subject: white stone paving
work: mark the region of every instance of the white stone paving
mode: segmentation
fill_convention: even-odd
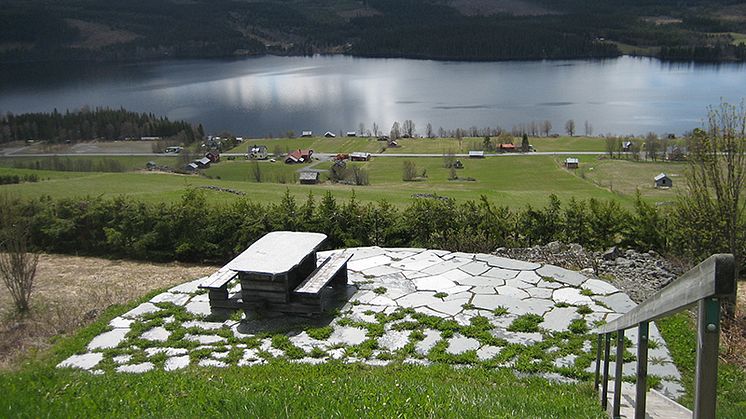
[[[118,372],[141,373],[156,369],[172,371],[190,367],[251,367],[293,354],[292,362],[313,364],[335,359],[348,363],[361,362],[371,365],[384,365],[394,362],[429,365],[451,355],[461,362],[475,362],[469,351],[475,351],[477,362],[486,362],[523,373],[512,351],[501,355],[505,342],[519,349],[543,344],[541,351],[552,366],[537,375],[567,379],[561,375],[576,367],[589,372],[595,369],[582,354],[593,351],[594,335],[572,335],[582,340],[582,345],[569,346],[568,328],[573,320],[584,321],[591,330],[599,322],[612,320],[636,306],[629,297],[607,282],[558,267],[508,259],[492,255],[417,249],[388,249],[369,247],[340,250],[353,256],[348,265],[350,287],[355,291],[331,323],[327,340],[313,338],[310,329],[318,326],[283,327],[295,352],[279,344],[279,339],[258,336],[263,323],[283,322],[286,317],[264,313],[258,316],[230,316],[234,320],[213,319],[207,294],[197,288],[201,278],[176,286],[110,321],[110,329],[93,338],[87,345],[87,353],[73,355],[58,364],[58,368],[75,368],[97,373]],[[649,337],[659,344],[650,353],[649,373],[661,377],[661,389],[674,397],[681,395],[680,375],[654,323]],[[521,329],[521,316],[532,314],[543,317],[536,329]],[[171,337],[180,328],[182,339],[177,345]],[[319,261],[339,251],[318,252]],[[242,351],[240,357],[229,357],[231,349]],[[633,330],[626,334],[636,345],[636,336]],[[636,370],[633,362],[625,366],[625,372]],[[132,330],[143,330],[142,334],[129,333]],[[634,343],[627,351],[636,352]]]

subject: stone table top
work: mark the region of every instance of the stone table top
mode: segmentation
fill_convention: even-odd
[[[227,264],[226,268],[237,272],[276,275],[280,275],[288,272],[300,264],[305,257],[316,251],[326,238],[326,234],[301,232],[276,231],[267,234],[255,242],[247,249]]]

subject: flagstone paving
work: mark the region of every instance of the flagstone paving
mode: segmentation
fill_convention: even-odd
[[[58,368],[78,368],[96,374],[111,372],[140,373],[156,369],[174,371],[189,367],[225,367],[258,365],[280,358],[302,363],[337,362],[385,365],[394,362],[425,365],[436,363],[493,368],[511,368],[518,374],[532,374],[567,382],[590,378],[594,372],[595,338],[588,330],[629,310],[636,305],[629,297],[609,283],[558,267],[508,259],[491,255],[419,249],[400,249],[370,247],[321,252],[317,256],[322,259],[335,252],[351,253],[348,294],[333,315],[317,319],[294,318],[274,313],[211,313],[207,295],[196,287],[201,278],[172,288],[111,321],[108,330],[93,338],[82,353],[73,355],[59,364]],[[661,391],[674,398],[682,394],[680,375],[655,325],[651,324],[650,374],[659,378]],[[629,330],[623,374],[633,376],[636,370],[636,330]]]

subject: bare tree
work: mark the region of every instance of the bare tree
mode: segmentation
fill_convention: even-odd
[[[2,234],[3,241],[0,245],[0,275],[11,296],[18,311],[22,313],[28,312],[31,293],[33,289],[33,283],[39,258],[38,254],[28,252],[28,228],[17,220],[13,225],[9,225],[4,228]]]
[[[403,163],[403,175],[402,177],[403,181],[414,181],[417,177],[417,171],[416,166],[414,162],[410,160],[405,160]]]
[[[566,121],[565,126],[565,130],[569,136],[573,136],[575,132],[575,123],[573,119],[570,119]]]
[[[585,132],[585,136],[592,136],[593,134],[593,127],[591,123],[587,120],[586,119],[584,126]]]
[[[378,137],[379,135],[379,127],[377,123],[375,122],[373,122],[372,128],[374,137]]]
[[[431,123],[429,121],[426,126],[426,134],[427,138],[433,138],[433,128]]]
[[[364,136],[365,130],[365,126],[363,122],[360,122],[359,125],[359,134],[361,137]]]
[[[644,146],[646,154],[646,160],[648,157],[654,161],[657,161],[657,159],[660,147],[660,142],[658,136],[654,132],[649,132],[646,136]]]
[[[541,129],[544,136],[549,136],[550,132],[551,132],[552,126],[551,122],[548,120],[544,120],[541,126]]]
[[[608,154],[609,158],[613,158],[614,157],[614,153],[620,146],[618,137],[611,135],[607,135],[605,139],[606,153]]]
[[[411,120],[407,119],[409,120],[405,120],[402,124],[402,130],[405,135],[410,138],[414,137],[415,131],[415,123]]]
[[[734,255],[736,262],[736,273],[742,265],[744,242],[746,238],[746,156],[746,110],[742,101],[739,107],[722,102],[718,107],[709,108],[707,130],[695,129],[690,139],[689,158],[689,170],[687,178],[688,189],[684,204],[697,213],[712,220],[713,228],[721,228],[726,250]],[[733,297],[725,306],[724,315],[731,320],[735,318],[735,292]]]
[[[446,132],[444,128],[443,127],[439,127],[438,132],[438,137],[441,138],[445,138],[446,136]]]
[[[396,140],[400,138],[401,136],[401,131],[399,123],[395,121],[392,126],[391,130],[390,131],[390,139],[392,140]]]

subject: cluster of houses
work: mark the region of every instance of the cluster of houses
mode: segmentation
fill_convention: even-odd
[[[206,153],[204,157],[195,160],[185,166],[184,170],[188,172],[194,172],[198,170],[203,169],[209,168],[211,164],[220,162],[220,156],[219,152],[213,150]]]

